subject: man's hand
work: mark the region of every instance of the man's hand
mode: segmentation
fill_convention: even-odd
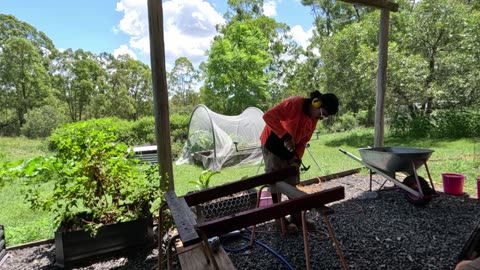
[[[292,139],[290,138],[289,138],[284,141],[284,145],[287,149],[287,150],[291,152],[295,151],[295,145]]]

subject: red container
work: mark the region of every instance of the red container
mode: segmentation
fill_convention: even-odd
[[[264,207],[273,204],[271,194],[269,191],[262,191],[260,201],[259,207]]]
[[[444,190],[445,193],[453,195],[459,195],[463,194],[463,189],[465,177],[465,175],[457,173],[442,173],[442,177]]]

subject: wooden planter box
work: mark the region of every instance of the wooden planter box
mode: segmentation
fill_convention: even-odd
[[[5,237],[4,226],[2,225],[0,225],[0,262],[1,262],[3,258],[6,254],[6,244]]]
[[[97,234],[94,238],[90,236],[90,232],[81,231],[63,232],[57,231],[55,234],[56,262],[54,266],[64,268],[66,263],[93,256],[131,248],[136,246],[149,245],[153,243],[153,218],[146,218],[133,221],[113,224],[103,226],[99,229]]]

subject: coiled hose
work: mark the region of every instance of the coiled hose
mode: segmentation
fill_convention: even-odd
[[[240,253],[250,248],[251,248],[249,244],[250,238],[239,233],[236,233],[225,236],[221,236],[221,243],[223,248],[228,252]],[[295,269],[285,258],[273,250],[273,249],[259,241],[254,239],[254,243],[262,247],[281,260],[288,268],[288,269],[293,270]],[[247,245],[246,246],[234,249],[226,247],[224,244],[226,240],[232,239],[234,238],[240,238],[247,241]]]

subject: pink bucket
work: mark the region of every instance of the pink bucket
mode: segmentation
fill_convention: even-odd
[[[260,202],[259,207],[264,207],[273,204],[271,194],[269,191],[262,191],[260,199]]]
[[[442,173],[442,177],[444,190],[445,193],[453,195],[459,195],[463,194],[463,189],[465,177],[465,175],[456,173]]]

